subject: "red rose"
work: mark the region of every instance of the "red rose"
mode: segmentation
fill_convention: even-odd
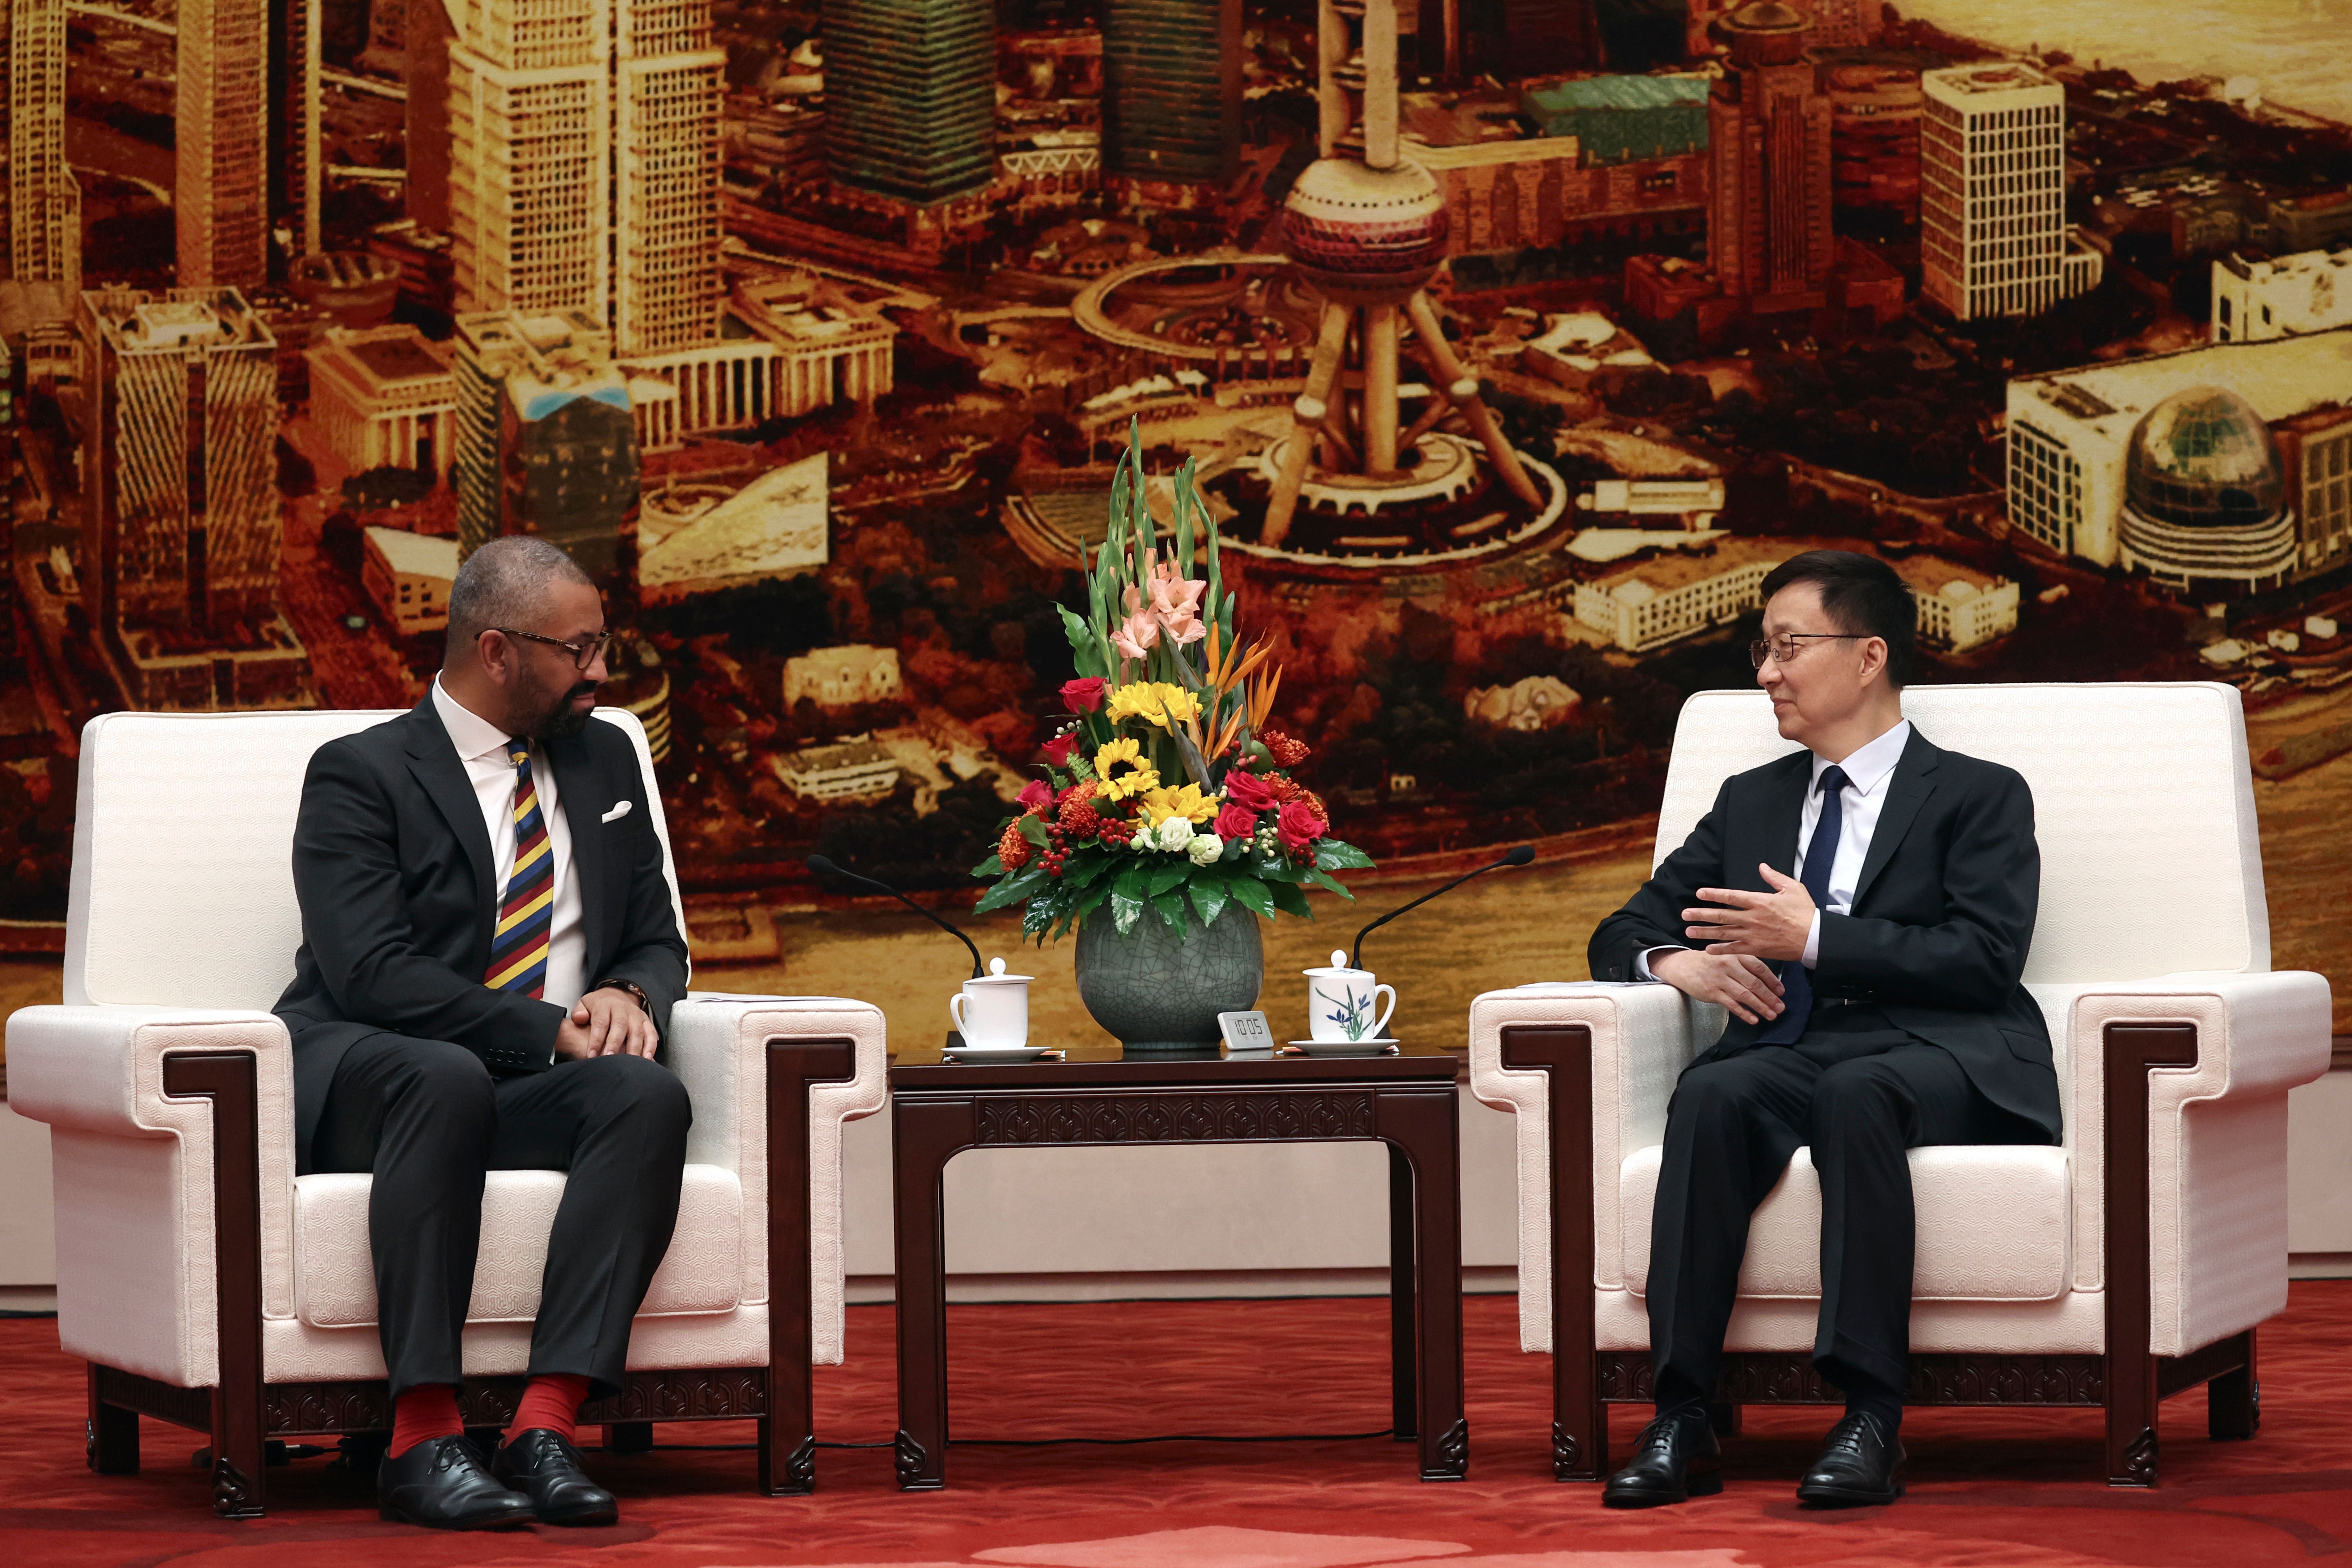
[[[1300,854],[1324,835],[1328,826],[1327,820],[1303,801],[1291,801],[1282,806],[1276,823],[1277,837],[1283,848],[1294,855]]]
[[[1072,712],[1082,713],[1094,711],[1101,708],[1105,700],[1106,680],[1102,678],[1083,678],[1064,683],[1060,689],[1061,698]]]
[[[1024,788],[1018,798],[1018,803],[1025,812],[1043,816],[1050,813],[1055,807],[1055,791],[1049,784],[1043,780],[1033,780]]]
[[[1241,804],[1229,801],[1220,811],[1214,822],[1213,829],[1220,838],[1229,840],[1248,838],[1255,833],[1257,814]]]
[[[1043,745],[1042,753],[1047,763],[1057,768],[1067,768],[1079,743],[1077,734],[1071,732],[1057,737]]]
[[[1267,782],[1251,773],[1236,769],[1228,772],[1223,782],[1223,791],[1228,802],[1241,806],[1255,814],[1272,808],[1277,802],[1276,793]]]

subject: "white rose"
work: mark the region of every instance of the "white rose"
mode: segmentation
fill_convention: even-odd
[[[1196,866],[1207,867],[1220,858],[1224,847],[1223,840],[1213,833],[1200,833],[1192,837],[1186,847],[1191,861]]]
[[[1157,844],[1160,849],[1172,851],[1183,849],[1194,836],[1192,823],[1181,816],[1171,816],[1164,820],[1154,832]]]

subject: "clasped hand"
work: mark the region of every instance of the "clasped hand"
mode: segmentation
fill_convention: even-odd
[[[576,1004],[559,1028],[554,1047],[557,1057],[577,1059],[606,1055],[633,1055],[650,1058],[656,1054],[660,1039],[651,1018],[630,994],[614,987],[590,992]]]
[[[1759,866],[1771,893],[1706,888],[1698,889],[1698,898],[1729,908],[1695,908],[1685,910],[1685,935],[1704,944],[1703,950],[1663,952],[1652,960],[1652,973],[1693,998],[1724,1006],[1742,1020],[1755,1025],[1778,1017],[1784,1009],[1782,982],[1773,962],[1801,961],[1817,908],[1802,883],[1767,866]]]

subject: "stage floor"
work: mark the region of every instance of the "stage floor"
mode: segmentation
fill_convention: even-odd
[[[84,1468],[82,1371],[58,1350],[53,1320],[0,1321],[0,1567],[287,1564],[313,1568],[570,1563],[743,1568],[770,1564],[1093,1568],[1325,1568],[1434,1560],[1527,1568],[1786,1568],[1821,1564],[1964,1564],[2000,1568],[2288,1563],[2352,1552],[2352,1280],[2296,1283],[2288,1312],[2263,1331],[2263,1433],[2250,1443],[2210,1443],[2200,1393],[2167,1404],[2161,1489],[2118,1492],[2104,1486],[2097,1412],[1919,1411],[1906,1423],[1912,1491],[1894,1508],[1825,1514],[1799,1510],[1790,1492],[1832,1413],[1756,1409],[1727,1450],[1725,1494],[1649,1513],[1603,1511],[1595,1488],[1549,1479],[1548,1359],[1518,1353],[1512,1297],[1468,1299],[1469,1481],[1449,1486],[1414,1480],[1412,1447],[1381,1438],[993,1447],[980,1439],[1369,1433],[1387,1423],[1386,1303],[1378,1299],[950,1307],[953,1429],[945,1492],[898,1494],[888,1448],[895,1411],[891,1310],[851,1308],[848,1364],[817,1375],[820,1438],[874,1447],[821,1448],[814,1497],[766,1500],[751,1493],[752,1457],[741,1449],[668,1447],[748,1443],[747,1425],[662,1426],[654,1455],[591,1458],[592,1469],[623,1499],[623,1522],[609,1530],[446,1536],[378,1522],[370,1493],[310,1458],[270,1472],[270,1518],[232,1525],[211,1517],[205,1478],[187,1465],[195,1436],[145,1422],[143,1474],[103,1479]],[[1643,1413],[1617,1411],[1612,1447],[1622,1456]]]

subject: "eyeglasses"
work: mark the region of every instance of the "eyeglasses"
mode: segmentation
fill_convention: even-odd
[[[575,643],[508,627],[492,627],[507,636],[530,640],[562,649],[572,655],[576,669],[583,671],[609,651],[615,639],[615,634],[610,631],[597,633],[584,644]]]
[[[1792,658],[1800,649],[1801,641],[1806,639],[1832,640],[1863,640],[1875,634],[1792,634],[1752,641],[1748,648],[1752,667],[1760,669],[1769,658],[1779,662],[1785,662]]]

